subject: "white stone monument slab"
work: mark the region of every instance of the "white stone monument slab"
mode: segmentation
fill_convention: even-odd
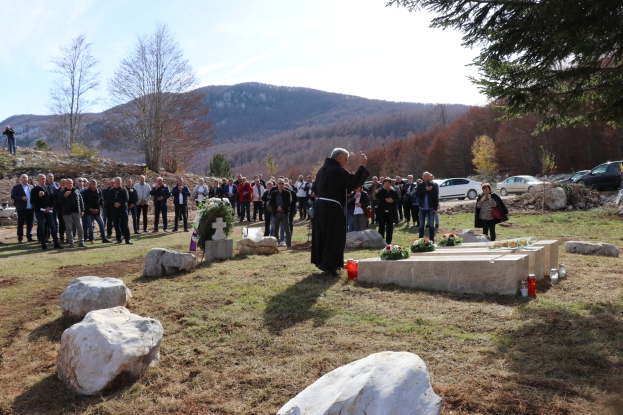
[[[389,284],[394,284],[405,287],[473,294],[490,294],[513,295],[517,293],[519,288],[519,282],[528,275],[529,263],[529,256],[524,254],[502,255],[489,255],[458,257],[431,256],[413,257],[407,259],[394,261],[386,261],[376,258],[359,260],[358,281],[366,283]]]
[[[545,267],[544,272],[548,277],[550,269],[555,268],[557,269],[559,265],[558,259],[559,257],[559,240],[542,240],[538,241],[533,244],[537,246],[542,246],[545,248],[544,253],[544,259]]]

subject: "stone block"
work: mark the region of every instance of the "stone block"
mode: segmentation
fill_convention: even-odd
[[[144,264],[143,276],[148,277],[160,277],[166,275],[172,275],[181,271],[189,271],[195,268],[198,264],[197,258],[193,254],[185,253],[181,253],[176,251],[160,248],[152,248],[146,256]]]
[[[610,244],[604,243],[598,243],[575,241],[570,241],[565,244],[566,252],[579,254],[586,255],[607,256],[612,257],[618,257],[620,252],[616,246]]]
[[[244,238],[238,241],[237,242],[237,247],[240,253],[248,255],[253,254],[262,254],[266,255],[276,253],[278,252],[278,243],[277,238],[268,236],[270,237],[262,237],[258,242],[250,238]]]
[[[367,230],[352,232],[348,232],[346,235],[346,249],[383,249],[388,245],[379,232],[373,229],[367,229]]]
[[[105,309],[120,306],[125,307],[132,296],[130,290],[127,288],[122,280],[114,278],[102,278],[94,276],[84,276],[72,280],[60,297],[60,303],[62,315],[75,320],[81,319],[89,312],[94,310]]]
[[[528,255],[529,259],[529,268],[528,272],[535,275],[538,280],[542,280],[545,272],[544,267],[544,248],[535,246],[521,249],[522,250],[497,250],[493,251],[483,247],[471,248],[462,246],[455,247],[439,247],[436,251],[424,253],[413,253],[412,256],[422,257],[423,256],[438,257],[443,256],[447,257],[452,256],[487,256],[496,255],[500,256],[517,254],[522,255]]]
[[[205,262],[210,262],[219,259],[228,259],[233,258],[233,239],[223,239],[225,240],[210,241],[206,241],[205,245],[204,258]]]
[[[463,242],[474,243],[480,243],[489,241],[488,237],[482,234],[476,234],[474,230],[472,229],[465,229],[461,231],[461,233],[457,235],[464,240],[463,241]]]
[[[359,282],[382,284],[394,284],[405,287],[473,294],[490,294],[513,295],[518,292],[519,282],[528,275],[529,263],[529,256],[524,254],[501,255],[488,255],[459,257],[449,256],[430,257],[432,256],[412,257],[404,260],[392,261],[384,261],[377,258],[361,260],[359,264],[358,278]]]
[[[557,269],[559,265],[559,244],[558,240],[543,240],[535,242],[534,246],[543,246],[545,250],[544,251],[544,271],[545,275],[549,276],[550,269],[555,268]]]

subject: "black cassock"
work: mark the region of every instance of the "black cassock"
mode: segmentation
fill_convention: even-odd
[[[347,200],[347,193],[364,184],[370,173],[361,165],[354,175],[349,173],[346,169],[342,168],[337,160],[327,158],[317,174],[315,183],[316,191],[316,198],[314,206],[314,213],[312,235],[312,245],[311,262],[316,265],[320,265],[326,268],[335,270],[343,267],[346,236],[346,219],[344,210]]]

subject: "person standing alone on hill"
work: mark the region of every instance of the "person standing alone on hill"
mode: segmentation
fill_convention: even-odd
[[[13,129],[8,125],[7,125],[5,130],[2,134],[7,136],[9,154],[16,154],[15,135],[15,133]]]
[[[312,243],[311,262],[317,266],[321,271],[330,275],[336,275],[338,269],[343,268],[345,241],[346,243],[346,211],[347,193],[363,185],[370,174],[365,168],[368,159],[362,152],[359,158],[359,168],[355,174],[349,173],[345,168],[348,162],[349,152],[341,148],[335,148],[332,152],[330,157],[325,160],[316,177],[316,199],[314,209],[314,218],[312,232]]]

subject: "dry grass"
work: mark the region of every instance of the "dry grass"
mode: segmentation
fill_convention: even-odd
[[[0,274],[0,414],[274,414],[284,403],[329,370],[382,350],[412,351],[425,359],[436,391],[443,398],[445,414],[623,414],[623,290],[620,259],[560,255],[568,268],[569,278],[558,285],[541,284],[536,301],[519,297],[461,295],[405,289],[393,286],[365,286],[318,275],[309,262],[304,225],[295,230],[296,249],[268,257],[252,256],[211,264],[203,264],[194,272],[170,278],[148,279],[140,277],[141,260],[150,247],[158,246],[186,249],[188,234],[138,237],[131,249],[121,246],[41,254],[32,245],[0,252],[2,267]],[[134,294],[129,309],[138,314],[158,318],[165,328],[160,363],[139,380],[123,379],[101,397],[80,397],[68,392],[57,378],[55,362],[61,334],[69,323],[60,318],[58,297],[69,281],[78,275],[93,275],[122,277]],[[532,235],[539,237],[588,239],[593,236],[620,246],[621,220],[589,213],[520,216],[498,232],[503,236]],[[471,224],[470,215],[442,216],[442,231],[456,231]],[[399,228],[395,242],[406,244],[413,238],[413,231]],[[349,253],[356,258],[373,256],[374,251]]]

